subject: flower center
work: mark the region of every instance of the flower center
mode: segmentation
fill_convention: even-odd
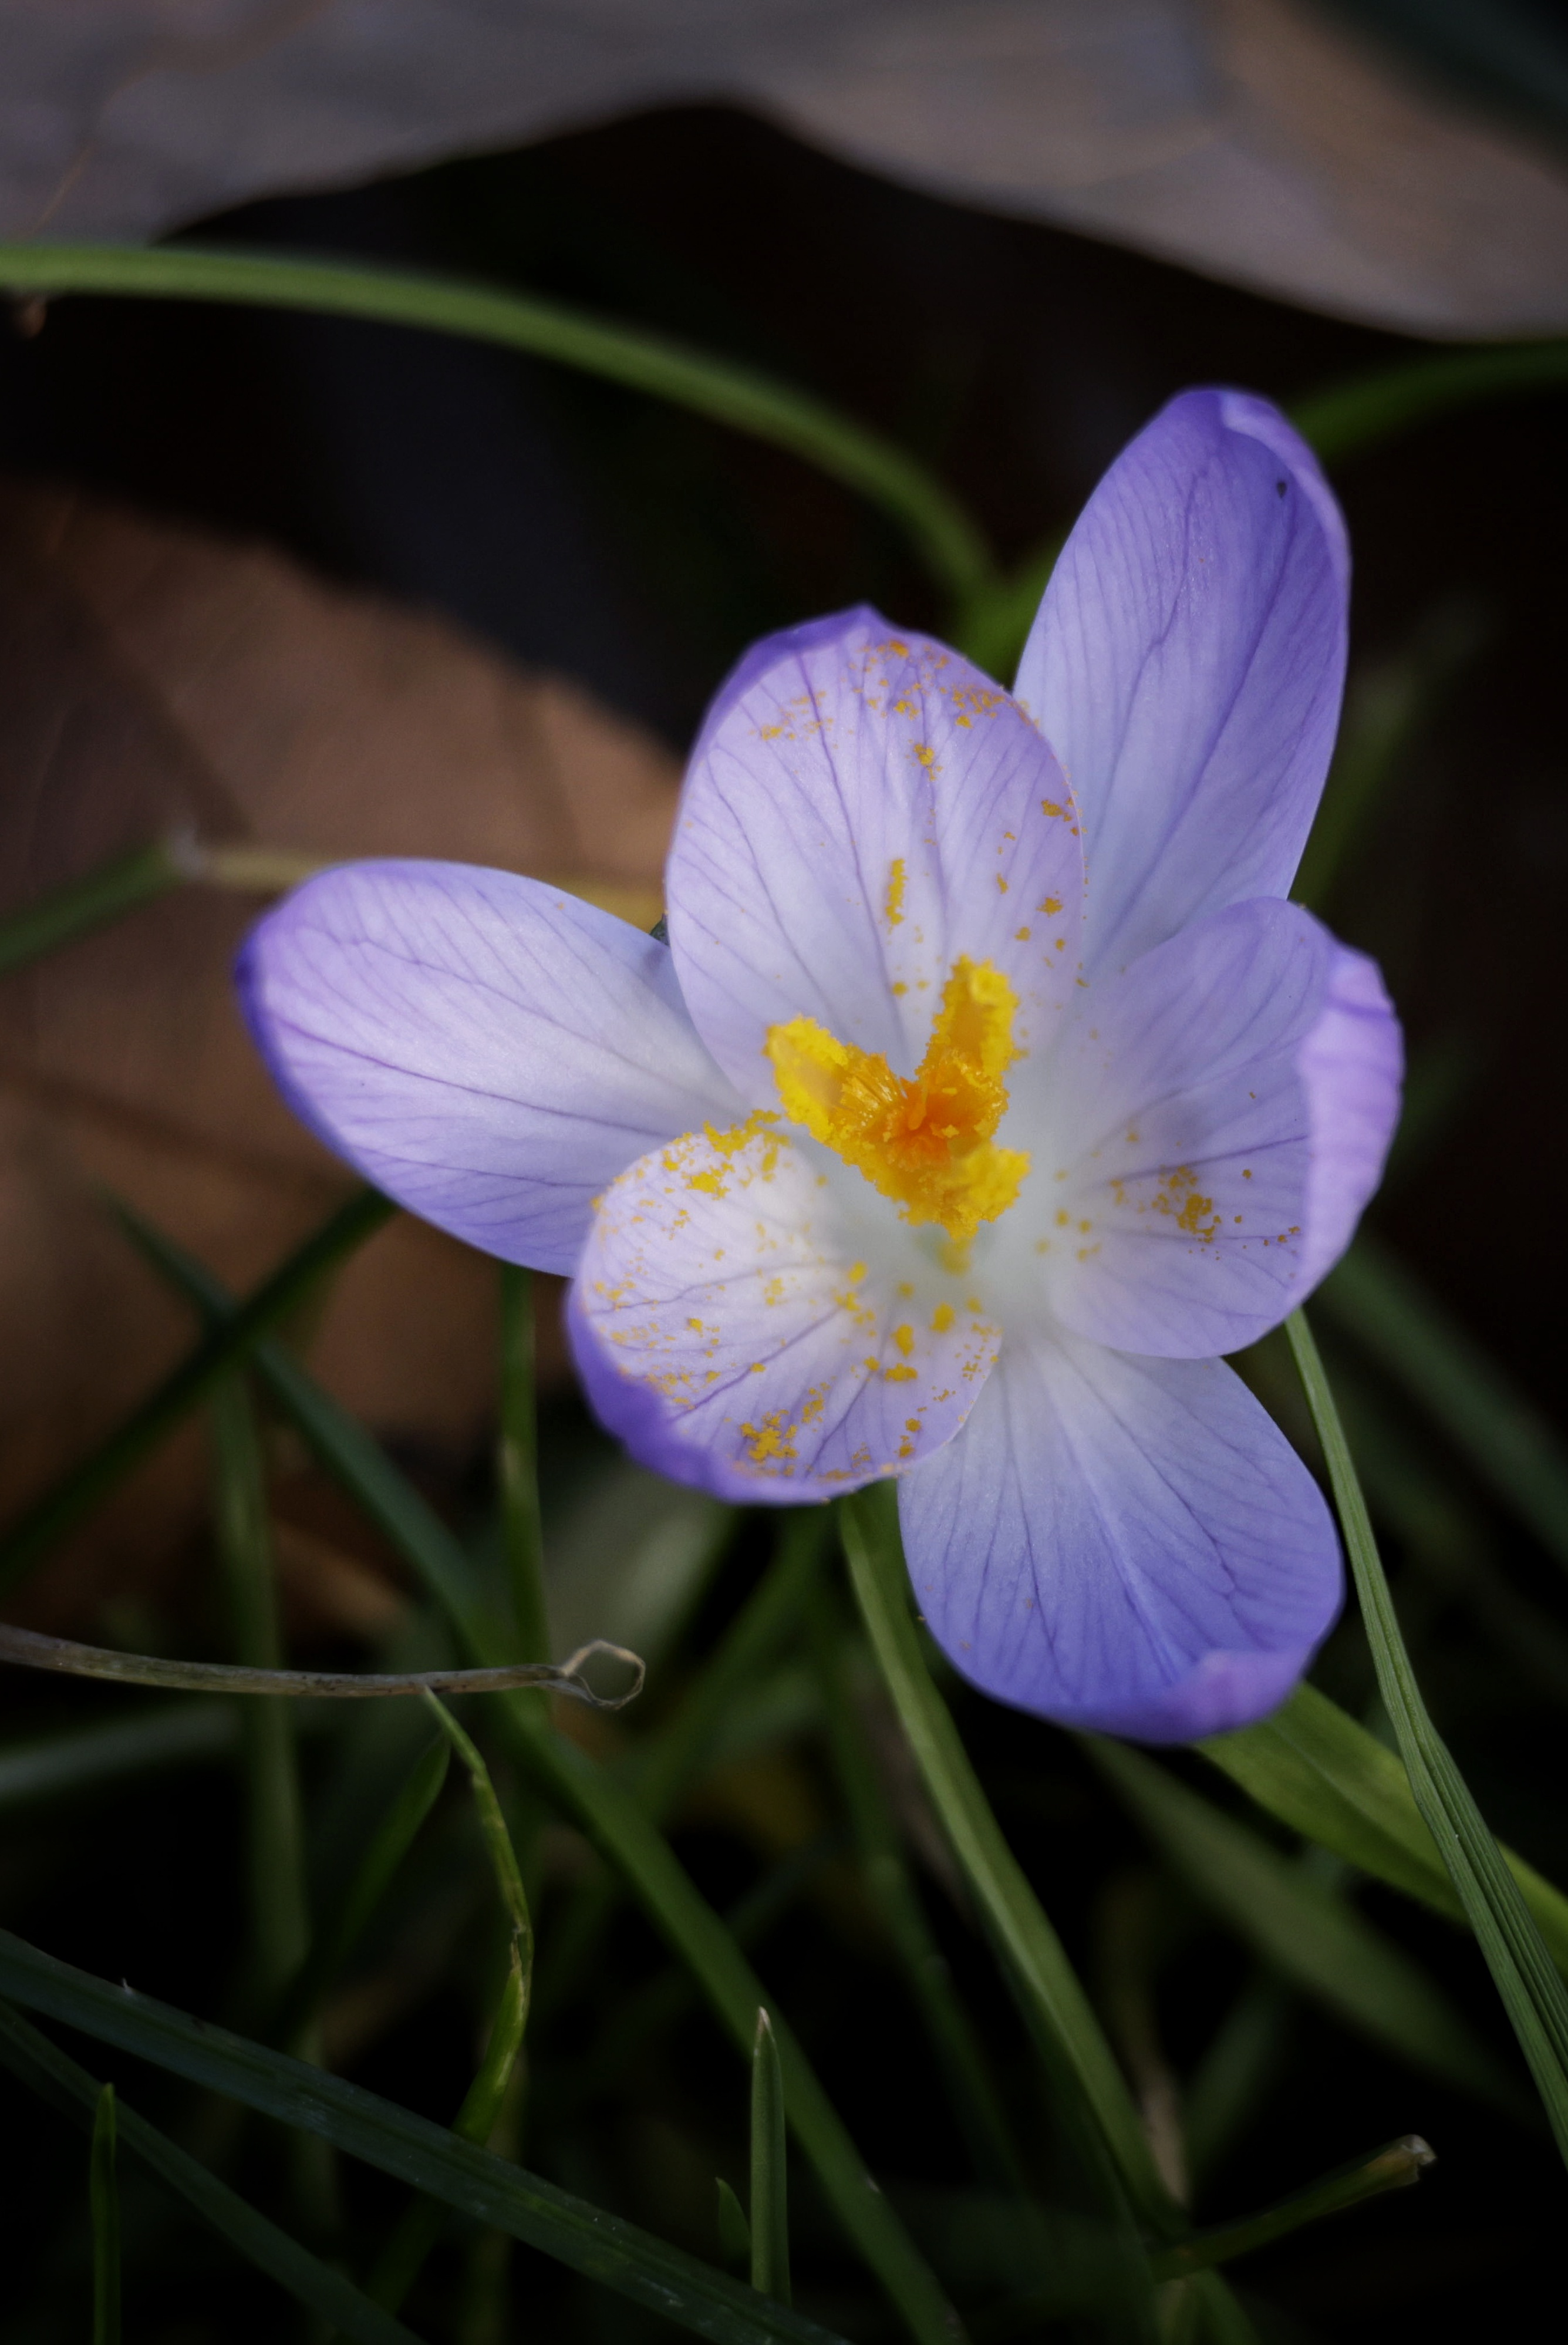
[[[983,1222],[995,1220],[1014,1203],[1031,1161],[1027,1152],[995,1147],[991,1141],[1008,1102],[1003,1073],[1018,1054],[1011,1041],[1018,998],[1006,977],[990,963],[959,959],[946,984],[925,1057],[913,1081],[894,1074],[885,1058],[844,1043],[807,1016],[770,1028],[766,1044],[784,1112],[900,1206],[911,1224],[936,1223],[961,1252]]]

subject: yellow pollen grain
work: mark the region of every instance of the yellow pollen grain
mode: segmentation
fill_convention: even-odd
[[[1054,896],[1047,896],[1037,908],[1038,911],[1048,918],[1055,918],[1062,910],[1062,899]]]
[[[1020,941],[1029,941],[1031,935],[1031,929],[1026,926],[1021,928],[1015,932],[1015,939]]]
[[[1001,873],[995,875],[999,892],[1004,895],[1009,891],[1009,884],[1007,880]]]
[[[897,1364],[887,1366],[883,1372],[885,1382],[897,1383],[916,1380],[918,1372],[914,1366]]]
[[[898,1326],[893,1330],[893,1339],[900,1351],[906,1356],[913,1351],[916,1340],[913,1327],[906,1324]]]
[[[952,1305],[945,1302],[936,1305],[933,1312],[930,1325],[932,1333],[938,1335],[945,1333],[953,1325],[955,1315]]]
[[[904,918],[903,907],[906,885],[905,859],[901,858],[891,861],[885,901],[885,916],[890,929],[901,924]]]
[[[1042,812],[1048,817],[1060,817],[1063,812],[1061,806],[1048,800],[1041,800]]]
[[[1014,1203],[1031,1162],[1026,1152],[996,1147],[993,1136],[1008,1104],[1004,1075],[1017,1055],[1012,1032],[1019,1001],[1010,983],[992,964],[963,959],[956,964],[944,990],[926,1054],[913,1080],[894,1074],[885,1057],[844,1043],[809,1017],[771,1027],[766,1042],[785,1116],[803,1126],[901,1207],[904,1219],[915,1225],[936,1223],[961,1252],[983,1222],[995,1220]]]

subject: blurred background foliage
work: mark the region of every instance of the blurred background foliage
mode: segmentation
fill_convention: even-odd
[[[468,340],[269,309],[20,297],[0,352],[7,904],[15,910],[180,822],[230,850],[461,852],[622,891],[653,892],[678,757],[725,665],[756,634],[851,598],[936,631],[958,623],[886,515],[793,458],[661,400]],[[1300,891],[1383,965],[1411,1046],[1409,1111],[1358,1255],[1324,1292],[1318,1324],[1431,1709],[1496,1832],[1551,1880],[1568,1883],[1561,1252],[1551,1166],[1567,1146],[1558,1007],[1568,989],[1561,708],[1565,392],[1543,377],[1357,449],[1331,469],[1358,566],[1345,731]],[[541,1768],[481,1700],[456,1707],[489,1761],[538,1944],[525,2055],[497,2052],[516,1937],[472,1770],[420,1704],[268,1707],[100,1690],[10,1673],[0,1748],[0,1922],[101,1977],[315,2060],[701,2257],[747,2269],[747,2063],[585,1830],[569,1759]],[[539,1459],[551,1650],[617,1639],[649,1666],[647,1691],[614,1717],[557,1704],[557,1723],[681,1861],[766,1980],[871,2171],[976,2340],[1147,2333],[1118,2299],[1092,2161],[990,1954],[977,1903],[914,1764],[844,1589],[826,1518],[740,1517],[626,1463],[566,1382],[541,1281]],[[740,360],[830,401],[920,459],[977,516],[1003,574],[1023,583],[976,614],[997,667],[1059,539],[1108,459],[1159,403],[1193,381],[1238,381],[1307,414],[1338,384],[1421,363],[1428,349],[1034,222],[967,209],[831,160],[754,115],[676,107],[335,194],[273,198],[199,223],[190,239],[482,278],[642,326]],[[1553,2285],[1562,2176],[1483,1964],[1443,1915],[1296,1836],[1202,1759],[1091,1748],[946,1683],[966,1749],[1014,1852],[1059,1929],[1130,2084],[1159,2172],[1202,2224],[1252,2211],[1411,2131],[1441,2162],[1418,2189],[1259,2249],[1236,2273],[1260,2337],[1381,2336],[1398,2319],[1442,2337],[1521,2326]],[[144,1651],[431,1669],[461,1658],[432,1573],[500,1605],[530,1538],[521,1289],[399,1221],[366,1241],[11,1599],[15,1616]],[[227,957],[276,872],[237,866],[5,978],[3,1467],[14,1518],[91,1451],[219,1309],[209,1283],[115,1216],[105,1187],[250,1288],[346,1193],[246,1061],[224,994]],[[414,2213],[403,2184],[85,2035],[62,2039],[123,2098],[424,2336],[485,2345],[511,2335],[625,2344],[670,2331],[613,2291],[489,2228]],[[325,2333],[126,2152],[117,2160],[126,2335],[165,2345]],[[92,2231],[108,2168],[101,2116],[90,2200],[86,2144],[9,2077],[5,2304],[16,2345],[86,2332]],[[788,2233],[798,2309],[856,2340],[906,2333],[851,2248],[819,2160],[789,2161]],[[1553,25],[1472,10],[1353,10],[1548,116]],[[1316,1682],[1386,1741],[1369,1647],[1353,1609],[1324,1650]],[[1321,1462],[1281,1336],[1239,1364],[1310,1459]]]

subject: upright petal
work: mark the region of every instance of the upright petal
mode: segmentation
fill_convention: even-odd
[[[1124,1351],[1197,1359],[1241,1348],[1280,1322],[1339,1255],[1379,1178],[1399,1110],[1400,1030],[1371,962],[1340,946],[1302,908],[1267,898],[1233,908],[1190,928],[1087,992],[1081,1024],[1062,1044],[1047,1072],[1048,1152],[1037,1150],[1035,1177],[997,1244],[1017,1254],[1020,1277],[1037,1261],[1045,1307],[1080,1335]]]
[[[730,1132],[691,1134],[634,1164],[602,1198],[572,1294],[570,1324],[580,1371],[597,1413],[646,1466],[745,1502],[796,1503],[825,1497],[904,1468],[946,1442],[963,1421],[996,1355],[996,1331],[922,1252],[885,1203],[808,1142],[793,1143],[770,1119],[754,1118]]]
[[[1335,1618],[1342,1594],[1339,1547],[1326,1506],[1310,1475],[1240,1381],[1222,1363],[1141,1360],[1070,1339],[1009,1342],[959,1437],[900,1484],[900,1517],[918,1609],[960,1672],[991,1696],[1064,1723],[1159,1742],[1184,1741],[1237,1728],[1268,1713],[1284,1699]]]
[[[728,1122],[738,1103],[685,1016],[667,948],[599,909],[526,878],[460,865],[391,861],[339,867],[304,884],[258,923],[243,948],[238,973],[243,1008],[259,1048],[289,1102],[327,1143],[410,1210],[489,1253],[549,1271],[574,1268],[597,1193],[646,1149],[712,1117]]]
[[[763,1052],[768,1030],[803,1015],[908,1076],[925,1052],[943,985],[960,956],[995,966],[1020,999],[1015,1039],[1026,1051],[1042,1047],[1072,990],[1078,966],[1084,875],[1077,817],[1053,755],[1014,701],[958,655],[860,609],[794,629],[755,646],[719,693],[693,756],[667,874],[671,936],[683,990],[697,1027],[721,1065],[752,1102],[775,1105],[773,1074]]]
[[[1288,892],[1320,794],[1338,723],[1345,661],[1349,559],[1341,517],[1311,453],[1271,405],[1234,391],[1193,391],[1176,399],[1132,442],[1096,490],[1062,552],[1023,655],[1016,687],[1060,758],[1080,809],[1088,862],[1090,969],[1121,965],[1192,920],[1238,900]]]

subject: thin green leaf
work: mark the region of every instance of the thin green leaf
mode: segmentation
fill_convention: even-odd
[[[208,1395],[218,1379],[241,1360],[261,1335],[294,1310],[324,1276],[367,1240],[395,1210],[388,1200],[364,1189],[339,1207],[306,1242],[178,1365],[151,1396],[130,1414],[101,1445],[37,1502],[0,1543],[0,1594],[15,1587]]]
[[[386,1894],[416,1835],[440,1795],[449,1771],[451,1749],[443,1738],[421,1751],[392,1804],[375,1831],[347,1892],[329,1924],[319,1932],[305,1966],[289,1989],[274,2032],[279,2041],[290,2042],[300,2025],[317,2011],[322,1998],[341,1970]]]
[[[355,2345],[419,2345],[412,2333],[362,2295],[344,2276],[323,2262],[247,2203],[202,2164],[121,2103],[116,2111],[118,2140],[180,2196],[238,2252]],[[100,2084],[4,2004],[0,2004],[0,2059],[27,2087],[81,2124],[90,2127],[99,2101]],[[83,2032],[102,2034],[89,2025]]]
[[[53,951],[186,883],[189,875],[176,848],[161,840],[111,859],[89,873],[0,920],[0,976]]]
[[[845,1662],[838,1604],[819,1590],[809,1612],[814,1659],[823,1684],[828,1743],[855,1834],[867,1891],[882,1917],[917,2008],[977,2178],[1007,2194],[1024,2195],[1025,2180],[1001,2106],[988,2076],[986,2056],[932,1932],[859,1717]]]
[[[786,2133],[784,2090],[775,2038],[766,2010],[758,2009],[752,2059],[750,2117],[750,2198],[751,2282],[754,2289],[786,2305],[792,2301],[788,2233]]]
[[[717,2224],[721,2259],[734,2271],[750,2273],[752,2249],[751,2231],[745,2214],[733,2188],[722,2178],[716,2178]]]
[[[1372,1877],[1383,1881],[1453,1920],[1464,1920],[1464,1908],[1411,1794],[1409,1779],[1398,1758],[1318,1690],[1303,1684],[1272,1718],[1193,1746],[1274,1817]],[[1506,1847],[1502,1853],[1560,1969],[1568,1974],[1568,1897]]]
[[[309,1941],[299,1785],[291,1709],[279,1701],[246,1703],[242,1722],[248,1816],[248,1939],[258,1995],[270,2005],[305,1959]],[[283,1666],[282,1640],[261,1447],[244,1373],[236,1371],[218,1379],[211,1402],[216,1537],[237,1662],[249,1668],[274,1671]]]
[[[488,1856],[521,1969],[523,1984],[523,2009],[526,2014],[533,1956],[533,1933],[524,1886],[511,1836],[485,1761],[471,1739],[432,1692],[423,1697],[448,1741],[467,1770]]]
[[[1340,875],[1421,734],[1438,717],[1444,688],[1456,677],[1484,639],[1482,624],[1471,604],[1449,600],[1424,616],[1404,645],[1374,665],[1356,670],[1349,686],[1330,769],[1291,890],[1293,899],[1322,914]]]
[[[73,290],[143,298],[231,302],[359,317],[463,336],[522,350],[663,399],[787,451],[877,506],[898,523],[933,576],[956,597],[969,594],[992,567],[980,530],[952,493],[912,456],[806,391],[659,334],[574,310],[563,304],[442,279],[304,259],[190,247],[0,244],[0,285],[37,289],[52,299]]]
[[[1420,358],[1358,377],[1298,401],[1290,412],[1295,425],[1322,460],[1331,465],[1376,447],[1424,421],[1486,400],[1546,391],[1568,381],[1568,340],[1551,340],[1451,352]]]
[[[795,1627],[820,1574],[832,1540],[831,1519],[823,1508],[793,1509],[779,1526],[775,1559],[705,1664],[667,1727],[652,1738],[637,1772],[637,1793],[651,1817],[663,1822],[695,1776],[736,1700],[754,1682]]]
[[[1253,2121],[1262,2114],[1282,2067],[1290,2025],[1300,2001],[1294,1990],[1277,1975],[1260,1969],[1241,1989],[1185,2085],[1182,2096],[1183,2126],[1189,2173],[1199,2191]]]
[[[1007,684],[1013,676],[1065,539],[1057,530],[1008,572],[986,577],[961,600],[951,623],[951,641],[983,670]]]
[[[68,1794],[117,1788],[130,1776],[198,1761],[231,1758],[239,1749],[240,1723],[238,1704],[209,1700],[154,1706],[129,1719],[116,1719],[29,1741],[0,1745],[0,1814]]]
[[[1414,2187],[1435,2156],[1420,2136],[1407,2135],[1254,2216],[1199,2232],[1188,2240],[1161,2251],[1152,2260],[1157,2278],[1170,2280],[1252,2252],[1303,2227],[1393,2190]]]
[[[1482,1479],[1564,1568],[1568,1568],[1568,1455],[1552,1426],[1472,1339],[1384,1247],[1365,1232],[1320,1289],[1320,1305],[1338,1326],[1350,1334],[1425,1407]]]
[[[626,1881],[657,1928],[692,1972],[744,2056],[749,2056],[755,2013],[768,1999],[750,1964],[630,1791],[575,1745],[548,1728],[527,1701],[510,1700],[498,1710],[513,1754],[543,1792],[580,1828]],[[328,1472],[359,1504],[444,1611],[463,1644],[481,1662],[504,1657],[502,1633],[482,1610],[470,1565],[455,1539],[372,1439],[276,1344],[261,1345],[254,1366],[271,1395]],[[961,2332],[938,2283],[885,2197],[872,2187],[855,2145],[792,2035],[781,2022],[776,2024],[790,2122],[844,2228],[923,2345],[951,2345]],[[149,1258],[216,1318],[234,1306],[211,1274],[143,1225]]]
[[[779,1525],[774,1558],[686,1692],[671,1720],[648,1738],[636,1752],[635,1790],[650,1821],[663,1824],[701,1768],[713,1743],[790,1630],[820,1569],[831,1535],[831,1524],[820,1509],[794,1509]],[[621,1894],[614,1875],[584,1884],[557,1925],[541,1974],[541,2002],[550,2009],[581,1976]]]
[[[1568,1992],[1521,1892],[1423,1703],[1403,1642],[1354,1467],[1314,1339],[1300,1310],[1287,1323],[1302,1383],[1325,1454],[1380,1688],[1418,1808],[1428,1824],[1485,1958],[1530,2066],[1564,2159],[1568,2161]]]
[[[623,2220],[352,2084],[121,1987],[93,1978],[0,1930],[0,1995],[288,2125],[319,2135],[342,2151],[446,2203],[472,2220],[493,2227],[720,2345],[839,2345],[822,2328]],[[408,2344],[407,2333],[372,2307],[379,2327],[365,2334],[373,2345]],[[329,2315],[348,2330],[350,2323],[336,2310]]]
[[[498,1465],[502,1543],[519,1656],[527,1660],[548,1660],[551,1650],[538,1483],[535,1390],[535,1324],[533,1273],[508,1263],[501,1270],[501,1359]]]
[[[996,1942],[1099,2127],[1139,2217],[1167,2236],[1181,2220],[1161,2181],[1125,2084],[1094,2013],[1053,1929],[998,1828],[946,1706],[927,1670],[908,1605],[906,1579],[891,1490],[875,1486],[838,1502],[852,1585],[881,1670],[930,1796]]]
[[[1279,1970],[1340,2018],[1406,2061],[1517,2115],[1522,2097],[1510,2076],[1422,1968],[1346,1902],[1154,1761],[1119,1742],[1086,1735],[1083,1745],[1140,1821],[1154,1844],[1205,1903]]]
[[[527,1982],[515,1938],[510,1948],[508,1972],[481,2064],[452,2123],[457,2137],[481,2147],[489,2147],[511,2083],[522,2041],[528,2008]],[[436,2200],[421,2195],[408,2208],[379,2263],[370,2286],[374,2299],[391,2311],[400,2309],[440,2236],[447,2210]]]
[[[501,1659],[500,1629],[485,1621],[477,1578],[469,1558],[432,1510],[392,1465],[370,1435],[323,1393],[295,1358],[263,1332],[259,1343],[251,1338],[252,1365],[269,1396],[329,1471],[404,1556],[456,1628],[462,1643],[488,1662]],[[209,1345],[234,1339],[241,1307],[207,1267],[148,1222],[121,1208],[121,1223],[150,1264],[202,1312],[213,1326]]]
[[[93,2251],[93,2345],[121,2345],[122,2319],[120,2207],[116,2167],[116,2097],[113,2084],[106,2083],[100,2090],[93,2118],[90,2158],[89,2194]]]

